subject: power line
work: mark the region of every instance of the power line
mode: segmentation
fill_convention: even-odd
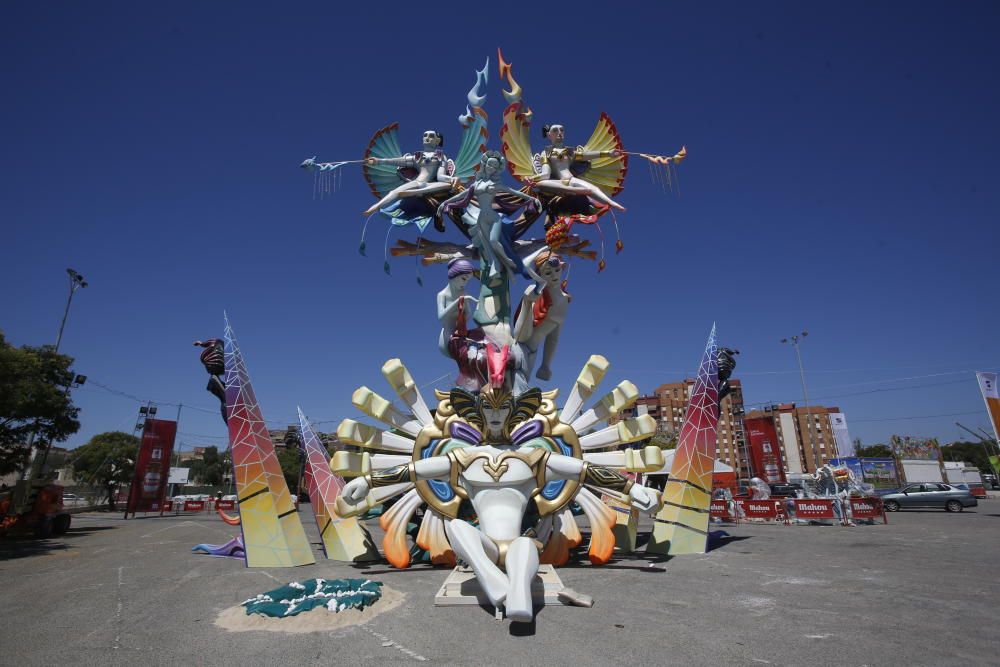
[[[926,419],[946,417],[971,415],[974,414],[981,414],[980,410],[969,412],[952,413],[933,415],[910,416],[900,417],[882,418],[860,419],[851,419],[852,423],[863,422],[875,422],[892,421],[909,420]]]

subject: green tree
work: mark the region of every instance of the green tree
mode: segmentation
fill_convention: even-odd
[[[856,448],[856,456],[864,458],[889,458],[893,457],[891,449],[887,445],[881,444],[876,444],[865,447]]]
[[[982,473],[992,473],[993,471],[988,459],[989,453],[986,448],[986,444],[982,442],[958,441],[941,447],[942,459],[946,461],[963,461],[978,468]]]
[[[96,434],[90,441],[73,452],[74,470],[76,478],[86,483],[103,487],[107,494],[109,509],[115,511],[114,495],[117,487],[131,483],[140,441],[135,435],[119,431]]]
[[[195,459],[189,462],[192,478],[201,484],[211,486],[221,485],[229,464],[228,458],[221,454],[216,446],[208,446],[201,459]]]
[[[46,443],[63,441],[78,430],[80,425],[77,419],[79,409],[74,407],[65,389],[72,382],[73,374],[69,369],[73,361],[71,357],[55,353],[53,346],[32,347],[26,346],[19,348],[9,345],[0,331],[0,475],[23,470],[30,456],[27,444],[31,433],[35,432],[35,444],[41,446]]]
[[[298,491],[298,485],[302,461],[299,446],[290,447],[277,448],[277,457],[290,492],[294,500]]]

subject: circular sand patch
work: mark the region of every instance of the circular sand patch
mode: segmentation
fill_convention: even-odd
[[[362,624],[401,605],[405,598],[404,593],[383,585],[381,598],[371,606],[361,610],[351,608],[335,613],[321,606],[294,616],[280,618],[270,617],[259,614],[246,615],[246,609],[240,605],[228,608],[221,612],[214,622],[215,626],[231,632],[261,631],[289,633],[295,634],[328,631]]]

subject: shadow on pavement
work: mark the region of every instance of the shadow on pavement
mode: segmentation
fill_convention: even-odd
[[[58,537],[46,539],[40,539],[28,536],[0,538],[0,561],[44,555],[67,551],[73,546],[68,542],[77,538],[87,536],[100,531],[114,529],[114,526],[97,526],[82,528],[70,528],[66,534]]]

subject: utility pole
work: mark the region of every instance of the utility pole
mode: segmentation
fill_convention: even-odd
[[[815,444],[813,436],[813,430],[814,426],[810,408],[801,354],[799,348],[799,341],[808,335],[808,331],[802,331],[801,334],[794,335],[789,338],[781,339],[780,343],[791,343],[795,351],[799,369],[807,420],[807,431],[810,449],[813,454],[815,470],[819,468],[821,463]]]

